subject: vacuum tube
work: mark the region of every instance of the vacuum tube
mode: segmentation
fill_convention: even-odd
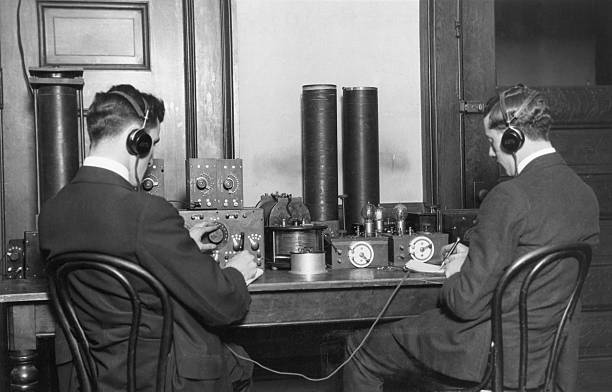
[[[402,204],[396,204],[393,208],[393,216],[396,222],[396,235],[404,235],[406,228],[406,219],[408,212],[408,210],[406,206]]]
[[[368,201],[362,209],[361,213],[364,223],[364,236],[369,237],[374,236],[374,223],[376,216],[376,206]]]

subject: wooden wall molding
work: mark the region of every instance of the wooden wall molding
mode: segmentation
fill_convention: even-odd
[[[554,127],[564,127],[573,126],[586,127],[612,125],[612,86],[570,86],[566,87],[533,87],[544,93],[551,108],[554,122]]]
[[[184,50],[184,77],[185,99],[185,118],[186,154],[186,158],[198,158],[197,135],[197,98],[196,89],[197,85],[196,74],[195,32],[194,0],[183,0],[183,28]]]
[[[39,48],[40,62],[42,66],[80,66],[87,69],[150,70],[149,29],[148,3],[88,2],[50,1],[39,1],[38,6]]]

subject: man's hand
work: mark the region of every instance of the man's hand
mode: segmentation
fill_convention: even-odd
[[[443,256],[445,259],[443,266],[445,270],[445,274],[447,278],[451,276],[460,271],[463,264],[468,254],[469,249],[470,248],[460,243],[458,243],[453,253],[448,254],[454,244],[449,244],[444,246],[441,251]]]
[[[208,252],[216,249],[216,245],[211,243],[207,243],[202,241],[203,236],[209,233],[213,232],[219,228],[217,223],[205,221],[206,222],[201,222],[194,225],[189,229],[189,234],[191,238],[195,241],[199,248],[201,252]]]
[[[247,251],[241,251],[231,258],[226,264],[227,267],[232,267],[236,269],[242,273],[244,277],[245,281],[247,281],[252,278],[255,277],[257,266],[256,260],[254,255]]]

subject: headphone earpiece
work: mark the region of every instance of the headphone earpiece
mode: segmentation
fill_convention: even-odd
[[[501,144],[500,146],[503,151],[507,153],[512,154],[516,153],[522,146],[524,144],[525,138],[523,133],[520,129],[508,126],[504,132],[501,139]]]
[[[129,153],[138,157],[139,158],[145,158],[149,153],[153,145],[152,137],[145,131],[145,127],[149,114],[149,108],[146,100],[142,97],[145,110],[144,114],[142,110],[132,97],[126,93],[118,90],[113,90],[108,93],[111,94],[119,95],[126,99],[139,116],[143,119],[142,126],[131,131],[126,140],[126,146]]]
[[[126,141],[126,146],[129,153],[138,157],[139,158],[143,158],[147,156],[151,150],[153,144],[151,136],[146,132],[144,128],[139,128],[131,131]]]
[[[499,103],[500,109],[506,128],[503,133],[501,140],[500,147],[503,151],[509,154],[514,154],[520,150],[525,141],[525,136],[522,130],[512,125],[512,122],[517,118],[518,114],[524,110],[527,106],[534,99],[537,93],[533,90],[514,113],[512,118],[510,119],[505,102],[506,94],[509,91],[517,89],[517,88],[526,89],[524,85],[520,84],[510,89],[501,92],[499,96]]]

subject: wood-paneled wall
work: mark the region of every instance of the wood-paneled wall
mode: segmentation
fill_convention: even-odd
[[[0,4],[0,55],[3,78],[4,105],[2,111],[2,137],[0,141],[4,206],[1,212],[0,235],[4,254],[8,238],[23,238],[23,231],[36,230],[36,192],[33,102],[23,75],[19,46],[17,22],[17,7],[21,4],[19,16],[25,68],[41,66],[39,28],[37,4],[36,0],[3,0]],[[165,195],[168,200],[185,200],[186,129],[183,30],[183,5],[187,0],[166,0],[162,1],[138,0],[134,3],[147,5],[148,11],[150,69],[136,70],[118,66],[107,69],[85,69],[83,94],[85,107],[90,104],[96,92],[105,91],[114,84],[129,83],[144,91],[152,93],[163,99],[166,106],[166,116],[161,128],[161,142],[156,149],[156,158],[164,159],[165,173]],[[223,157],[223,137],[222,50],[220,42],[221,30],[219,0],[204,0],[193,2],[196,81],[197,154],[201,157]],[[87,1],[64,1],[69,6],[92,5]],[[107,0],[98,3],[116,6],[124,2],[116,0]]]

